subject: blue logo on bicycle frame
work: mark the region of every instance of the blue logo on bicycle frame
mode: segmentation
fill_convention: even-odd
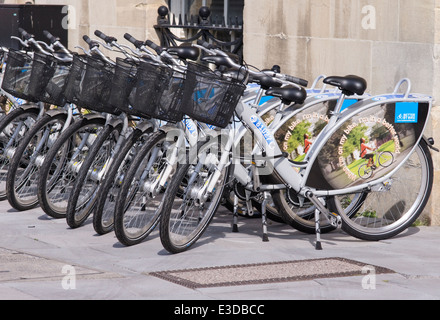
[[[257,117],[255,116],[251,116],[250,120],[262,134],[268,145],[273,149],[275,144],[274,138],[273,137],[266,125]]]
[[[417,123],[418,121],[418,110],[419,104],[416,102],[398,102],[400,103],[396,103],[395,122],[396,123]]]

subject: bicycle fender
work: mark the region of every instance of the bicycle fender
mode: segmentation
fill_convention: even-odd
[[[63,114],[67,115],[67,111],[63,109],[51,109],[47,111],[46,110],[45,114],[51,117],[52,117],[59,114]]]
[[[40,107],[39,109],[38,105],[31,103],[27,103],[29,104],[24,104],[19,107],[20,108],[26,111],[32,109],[36,109],[39,113]]]
[[[108,124],[114,127],[115,127],[119,125],[124,123],[123,119],[122,119],[118,117],[118,118],[113,117],[109,122]]]
[[[152,123],[148,122],[142,122],[136,126],[136,129],[140,130],[142,132],[150,132],[150,133],[154,131],[154,127]]]
[[[162,131],[166,134],[170,133],[171,132],[176,132],[176,130],[182,130],[180,129],[174,125],[170,125],[168,124],[163,126],[158,129]]]
[[[104,119],[105,121],[106,117],[99,113],[92,113],[84,115],[82,117],[89,120],[98,118],[103,119]]]

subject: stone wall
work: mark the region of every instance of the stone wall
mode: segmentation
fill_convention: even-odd
[[[331,75],[340,75],[355,74],[363,77],[369,82],[368,93],[375,94],[392,92],[397,82],[402,78],[409,78],[412,83],[412,92],[432,95],[435,99],[435,105],[427,134],[434,137],[440,147],[440,112],[437,107],[440,103],[440,66],[439,62],[440,50],[440,0],[299,0],[247,0],[245,4],[244,18],[245,24],[244,28],[245,36],[244,57],[247,63],[260,68],[267,68],[275,64],[281,65],[283,72],[302,77],[311,81],[320,74]],[[440,192],[440,176],[436,174],[433,195],[426,211],[433,224],[440,225],[440,205],[433,201]],[[440,155],[434,154],[435,174],[440,172]]]
[[[434,32],[436,24],[435,9],[435,0],[304,0],[252,0],[245,3],[245,58],[248,63],[261,67],[267,67],[275,63],[281,64],[285,71],[311,79],[320,74],[335,75],[357,74],[366,78],[369,84],[369,91],[373,93],[392,90],[397,82],[403,77],[408,77],[412,80],[414,89],[422,93],[432,94],[435,71],[434,46]]]

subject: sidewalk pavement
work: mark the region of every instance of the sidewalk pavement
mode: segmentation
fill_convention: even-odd
[[[69,228],[64,220],[55,220],[48,217],[38,208],[25,212],[17,212],[11,209],[7,201],[0,203],[0,300],[71,300],[75,299],[136,300],[215,300],[298,300],[345,299],[394,299],[401,300],[412,299],[435,300],[440,299],[440,227],[425,227],[411,228],[393,239],[377,242],[364,242],[349,236],[340,231],[322,235],[323,251],[314,250],[314,236],[303,234],[285,225],[274,223],[269,224],[269,242],[261,242],[261,220],[241,218],[238,233],[231,233],[231,215],[224,209],[220,210],[204,235],[189,251],[173,256],[163,249],[157,230],[142,244],[131,247],[122,247],[113,233],[102,236],[97,235],[90,221],[81,228],[73,230]],[[330,257],[348,259],[393,270],[396,273],[359,276],[320,278],[301,281],[203,288],[193,289],[152,276],[151,272],[249,264],[317,259]],[[365,287],[365,283],[375,285]]]

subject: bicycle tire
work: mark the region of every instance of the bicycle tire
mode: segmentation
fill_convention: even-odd
[[[337,197],[332,197],[330,203],[333,210],[339,213],[342,219],[342,229],[350,235],[359,239],[369,241],[377,241],[389,239],[403,232],[415,222],[423,211],[429,199],[432,190],[433,180],[433,163],[430,151],[425,141],[422,140],[409,160],[392,176],[390,181],[385,185],[380,185],[380,189],[373,185],[365,200],[355,214],[348,215],[344,213],[343,196]]]
[[[23,137],[36,121],[39,113],[39,108],[36,107],[28,109],[18,108],[13,110],[5,116],[1,118],[0,123],[0,201],[7,200],[6,190],[7,174],[9,170],[11,157],[8,155],[14,153]]]
[[[66,129],[50,150],[46,156],[40,171],[38,186],[38,197],[40,206],[47,215],[56,219],[61,219],[66,217],[67,205],[77,174],[77,168],[84,160],[91,146],[101,130],[104,128],[106,121],[104,117],[82,117],[78,119]]]
[[[122,124],[115,125],[107,124],[104,129],[93,144],[91,150],[88,154],[78,173],[78,175],[69,198],[66,213],[66,223],[73,229],[82,226],[92,212],[95,204],[96,196],[99,185],[99,181],[91,177],[93,171],[101,170],[106,161],[111,155],[114,146],[122,130]]]
[[[116,200],[114,216],[114,228],[115,234],[120,243],[126,246],[131,246],[136,245],[144,241],[155,228],[159,221],[160,209],[163,203],[164,192],[160,193],[153,198],[145,191],[140,188],[147,182],[155,181],[163,171],[158,171],[164,169],[165,157],[164,153],[162,159],[157,151],[157,157],[153,158],[156,152],[155,147],[159,148],[163,148],[166,138],[166,133],[161,130],[151,134],[134,159],[124,179]]]
[[[360,166],[358,172],[359,177],[366,180],[367,179],[369,179],[373,174],[373,170],[371,166],[370,167],[366,164],[364,164]]]
[[[192,173],[190,177],[187,176],[192,165],[183,165],[179,166],[174,177],[171,181],[166,191],[160,217],[160,237],[163,247],[169,252],[173,254],[181,253],[186,251],[196,243],[205,232],[212,220],[220,204],[229,173],[230,166],[226,166],[223,170],[219,179],[215,190],[215,194],[211,195],[204,204],[198,203],[193,197],[196,189],[202,186],[208,181],[208,177],[218,169],[210,163],[209,167],[204,165],[201,171],[204,175],[197,173]],[[209,154],[212,147],[211,141],[199,148],[198,154],[200,155],[205,152]],[[195,213],[194,207],[204,208],[207,203],[208,207],[204,213],[199,212]],[[219,147],[218,157],[220,157],[222,153]],[[191,215],[192,211],[196,215]]]
[[[97,197],[97,201],[93,213],[93,226],[98,235],[104,235],[114,230],[115,202],[124,179],[134,159],[131,157],[135,157],[136,153],[151,134],[153,128],[149,128],[144,131],[137,129],[134,130],[118,154],[100,186]]]
[[[394,161],[394,156],[391,152],[387,151],[383,151],[385,152],[381,152],[378,157],[378,164],[383,167],[386,168],[390,166],[391,166]]]
[[[46,114],[36,122],[23,138],[15,152],[7,175],[6,193],[9,203],[13,208],[19,211],[26,211],[38,206],[38,178],[40,165],[39,160],[43,158],[60,134],[67,119],[67,114],[62,111],[56,113]],[[36,150],[37,146],[41,149]]]

